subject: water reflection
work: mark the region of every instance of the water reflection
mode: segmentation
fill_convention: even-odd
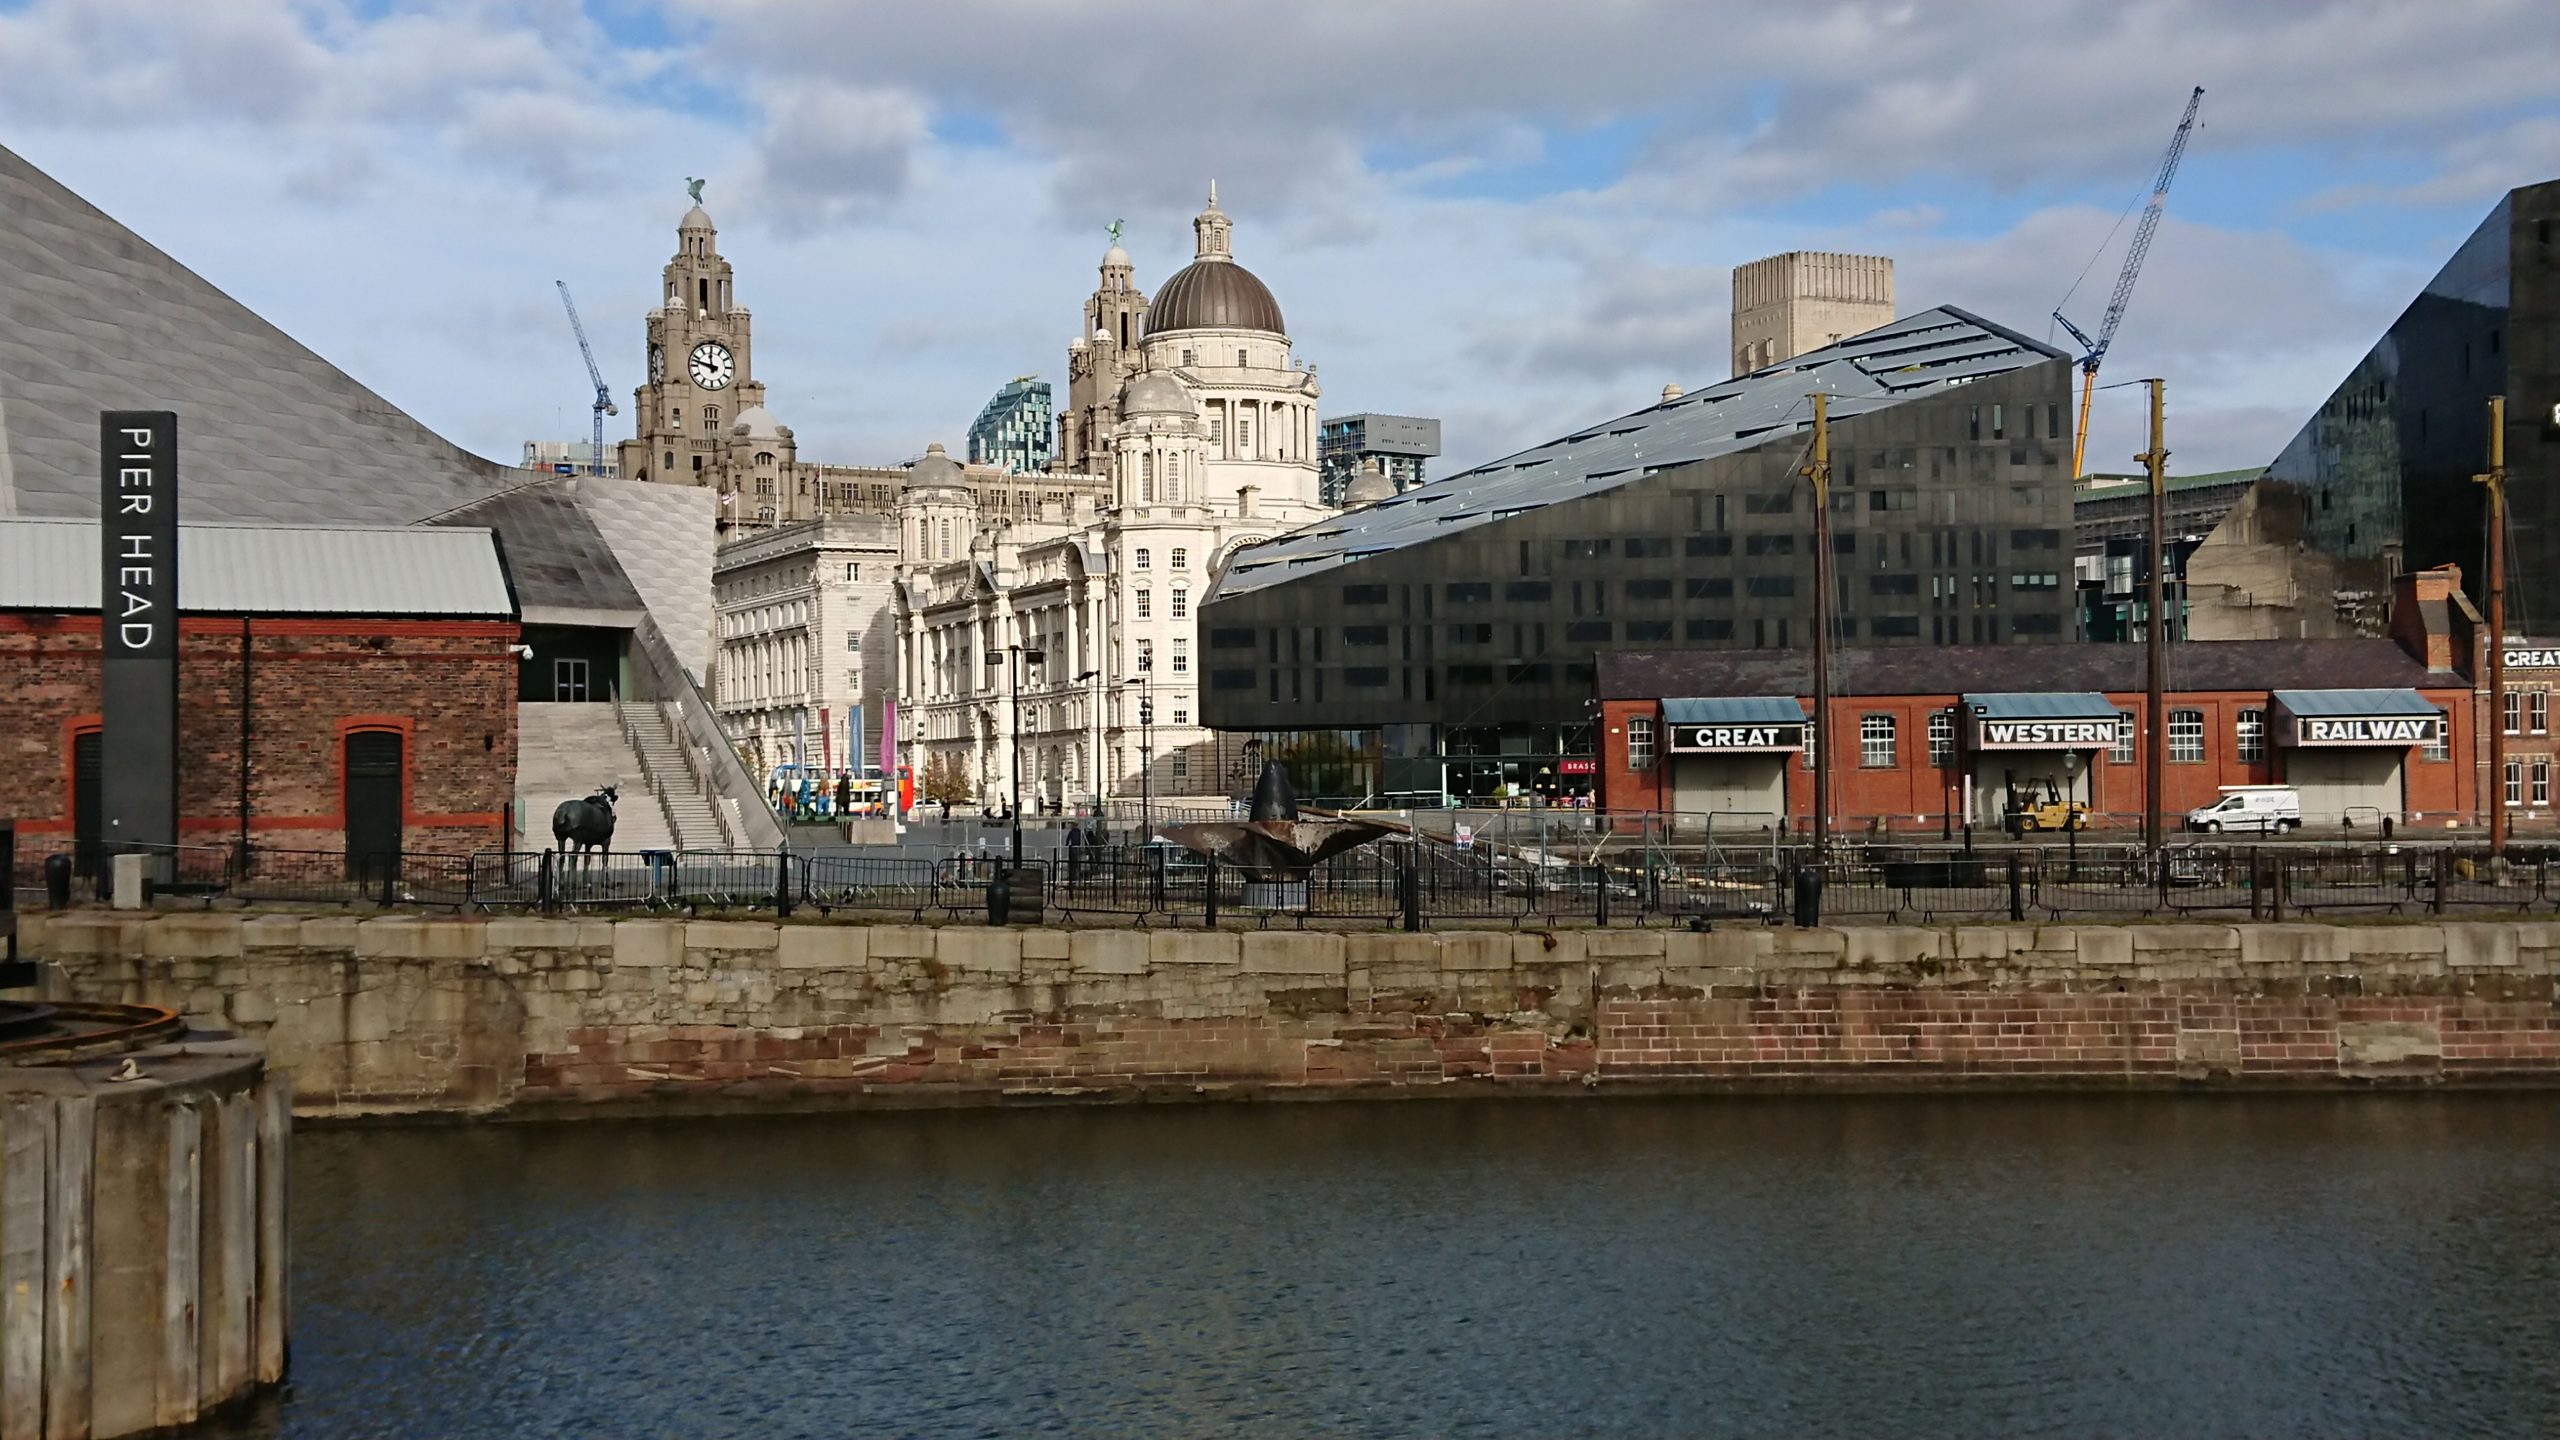
[[[870,1116],[309,1133],[297,1144],[295,1385],[234,1436],[833,1436],[853,1434],[1932,1435],[2555,1433],[2560,1420],[2560,1111],[2543,1095],[1851,1098],[1294,1106]]]

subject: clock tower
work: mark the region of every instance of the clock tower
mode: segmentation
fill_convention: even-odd
[[[763,406],[764,386],[753,378],[750,312],[732,301],[732,265],[717,252],[715,226],[698,201],[679,222],[677,252],[663,270],[662,303],[646,317],[645,382],[635,390],[636,437],[620,444],[620,473],[628,478],[703,486],[734,496],[745,482],[731,464],[732,428],[743,413]]]

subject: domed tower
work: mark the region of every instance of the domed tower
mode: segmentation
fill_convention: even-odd
[[[1321,392],[1312,371],[1294,361],[1282,311],[1265,283],[1234,259],[1231,220],[1219,207],[1213,181],[1206,207],[1195,219],[1195,260],[1162,284],[1146,316],[1145,370],[1173,372],[1192,393],[1205,421],[1209,473],[1202,500],[1233,512],[1249,489],[1277,523],[1293,523],[1324,515],[1317,463],[1317,403]]]
[[[1126,514],[1133,508],[1202,503],[1208,451],[1198,405],[1182,383],[1166,372],[1150,371],[1139,375],[1124,388],[1117,404],[1112,475],[1116,505]]]
[[[1110,433],[1118,390],[1143,367],[1141,344],[1147,321],[1149,298],[1135,286],[1133,261],[1119,242],[1119,222],[1109,228],[1113,240],[1099,263],[1099,284],[1084,306],[1082,331],[1069,348],[1069,401],[1058,414],[1060,464],[1072,471],[1097,474],[1110,458]]]
[[[912,567],[922,568],[968,557],[977,526],[976,497],[966,482],[963,467],[949,457],[943,444],[930,443],[925,456],[911,468],[908,480],[897,501],[896,512],[900,529],[902,562]]]

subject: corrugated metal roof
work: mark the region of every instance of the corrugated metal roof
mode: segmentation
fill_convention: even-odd
[[[2411,689],[2336,689],[2328,690],[2286,689],[2273,691],[2273,701],[2295,716],[2338,717],[2434,717],[2438,708]]]
[[[1946,695],[2013,692],[2023,682],[2062,692],[2140,693],[2145,683],[2145,648],[2118,644],[1969,645],[1843,648],[1834,654],[1833,683],[1837,695]],[[2169,687],[2175,691],[2266,694],[2279,688],[2469,688],[2457,674],[2433,674],[2389,639],[2190,641],[2169,648]],[[1598,696],[1613,699],[1708,695],[1811,694],[1811,654],[1802,649],[1605,650],[1596,655]]]
[[[2116,707],[2106,695],[2091,692],[1995,692],[1963,694],[1959,699],[1967,709],[1985,719],[2117,719]]]
[[[1662,699],[1661,708],[1665,722],[1673,724],[1752,725],[1804,723],[1806,717],[1800,701],[1787,697],[1685,697]]]
[[[292,527],[257,525],[182,525],[179,529],[179,609],[196,614],[332,614],[411,617],[510,618],[518,614],[494,535],[490,530],[464,527]],[[99,609],[101,539],[94,521],[45,518],[0,519],[0,610],[84,612]]]
[[[1651,473],[1749,449],[1810,427],[1809,392],[1828,392],[1835,420],[1871,413],[1961,382],[2070,358],[2057,350],[1953,307],[1938,307],[1771,366],[1345,513],[1242,550],[1213,587],[1212,598],[1245,593],[1374,554],[1637,481]]]

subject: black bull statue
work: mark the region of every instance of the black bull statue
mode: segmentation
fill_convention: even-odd
[[[585,856],[590,852],[608,852],[616,823],[617,786],[607,785],[584,799],[566,801],[557,806],[551,821],[556,849]]]

